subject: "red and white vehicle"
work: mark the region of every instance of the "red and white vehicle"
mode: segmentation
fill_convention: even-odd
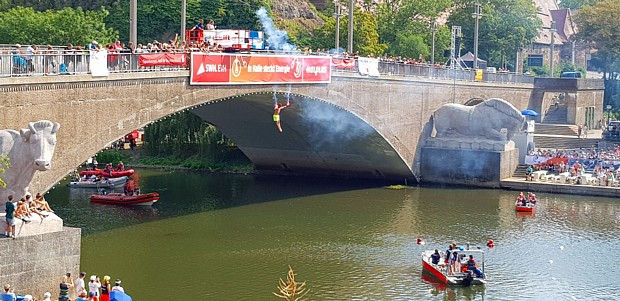
[[[264,38],[264,34],[262,31],[258,31],[239,29],[228,29],[206,30],[202,30],[186,30],[186,41],[203,42],[207,42],[213,45],[221,45],[225,51],[238,51],[263,50],[265,49]]]

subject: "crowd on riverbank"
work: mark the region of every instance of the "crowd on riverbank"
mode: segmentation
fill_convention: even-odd
[[[81,272],[78,279],[74,280],[70,272],[63,276],[59,286],[58,301],[65,301],[73,300],[80,301],[107,301],[111,300],[111,295],[125,295],[124,289],[121,285],[121,280],[117,278],[113,286],[110,282],[110,276],[104,276],[102,281],[97,275],[91,275],[89,282],[85,282],[86,272]],[[29,301],[38,300],[29,294],[23,295],[16,294],[10,284],[5,284],[2,293],[0,293],[0,300],[5,301],[13,301],[20,300]],[[43,295],[43,301],[50,301],[52,294],[46,291]],[[115,300],[121,300],[119,297]]]

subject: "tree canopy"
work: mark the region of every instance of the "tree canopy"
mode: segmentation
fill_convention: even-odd
[[[584,6],[591,6],[595,4],[601,0],[563,0],[559,2],[559,6],[562,8],[575,9],[579,9]]]
[[[596,56],[601,60],[606,73],[610,71],[614,63],[620,62],[620,33],[617,28],[620,28],[620,18],[616,17],[620,9],[620,1],[614,0],[608,0],[598,3],[593,6],[585,6],[577,13],[576,20],[579,29],[578,38],[587,43],[591,43],[593,47],[597,50]]]
[[[388,46],[386,53],[393,56],[402,56],[416,59],[421,55],[426,58],[430,56],[431,34],[431,24],[445,11],[449,8],[452,3],[450,0],[438,0],[434,1],[418,0],[387,0],[380,3],[377,9],[379,24],[378,32],[380,36],[380,42]],[[436,35],[436,57],[445,47],[449,47],[450,41],[449,32],[446,37],[445,26],[438,29],[445,33]]]
[[[495,0],[482,4],[480,11],[482,16],[479,22],[479,36],[478,57],[487,60],[490,66],[500,66],[507,60],[514,59],[518,50],[531,43],[538,34],[538,30],[542,25],[540,20],[536,15],[538,11],[532,0]],[[459,0],[454,4],[454,9],[449,18],[449,26],[461,26],[465,50],[473,52],[474,46],[475,19],[471,17],[475,9],[475,0]]]
[[[117,34],[115,30],[105,27],[104,18],[108,15],[108,11],[104,9],[97,11],[84,11],[80,8],[76,9],[66,8],[57,11],[51,10],[47,10],[43,12],[36,11],[31,8],[16,7],[4,12],[0,12],[0,43],[5,44],[17,43],[26,44],[41,44],[64,45],[71,43],[85,45],[95,40],[103,43],[113,41]]]

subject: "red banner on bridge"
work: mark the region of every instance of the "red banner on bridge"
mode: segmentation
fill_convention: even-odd
[[[158,53],[155,54],[143,54],[139,55],[139,66],[145,67],[156,66],[182,66],[186,65],[186,54]]]
[[[226,84],[281,84],[304,83],[331,83],[331,58],[318,56],[278,55],[220,54],[192,53],[191,64],[191,72],[190,85]]]
[[[356,60],[352,58],[350,59],[335,59],[335,57],[332,61],[333,66],[337,69],[348,69],[352,70],[355,69],[356,65]]]

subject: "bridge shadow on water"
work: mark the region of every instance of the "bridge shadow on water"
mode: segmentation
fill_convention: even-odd
[[[209,211],[218,210],[266,202],[288,200],[317,195],[326,195],[340,192],[381,187],[392,183],[374,180],[364,180],[334,177],[283,176],[230,174],[219,174],[191,171],[166,171],[150,169],[139,169],[137,173],[142,192],[159,192],[160,200],[152,206],[120,206],[93,204],[89,201],[90,195],[97,193],[96,189],[80,189],[67,187],[65,182],[53,189],[45,196],[57,214],[63,219],[66,226],[80,227],[85,235],[152,221]],[[116,192],[122,192],[122,187],[117,187]]]

